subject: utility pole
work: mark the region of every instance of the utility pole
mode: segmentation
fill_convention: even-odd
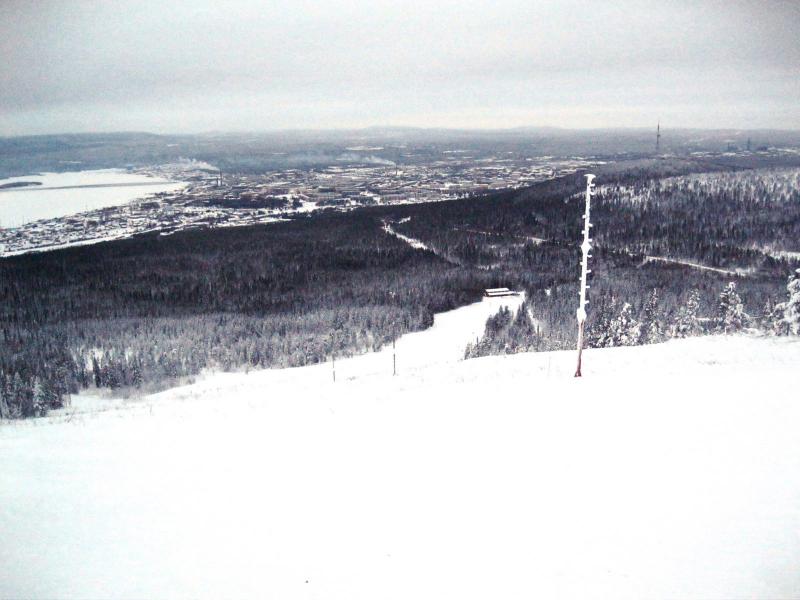
[[[587,315],[585,306],[589,303],[586,299],[586,291],[589,287],[587,284],[587,275],[591,272],[588,268],[588,261],[591,256],[589,253],[591,249],[590,227],[592,226],[590,222],[590,207],[591,197],[594,192],[594,187],[593,180],[596,176],[592,174],[586,174],[587,184],[585,196],[585,206],[583,236],[583,241],[581,245],[582,254],[580,284],[580,297],[579,306],[577,310],[578,331],[577,352],[578,350],[577,367],[574,377],[581,377],[581,367],[582,351],[584,343],[584,335],[585,323]]]

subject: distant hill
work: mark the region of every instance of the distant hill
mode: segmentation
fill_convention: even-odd
[[[549,127],[536,127],[493,130],[436,129],[392,127],[372,127],[367,129],[269,131],[265,132],[218,132],[188,135],[161,135],[142,132],[43,135],[16,137],[0,137],[0,177],[30,174],[41,171],[61,171],[151,165],[174,161],[182,157],[203,160],[228,171],[251,172],[285,168],[304,168],[359,161],[359,155],[348,152],[348,148],[370,146],[370,154],[375,158],[401,164],[435,160],[446,150],[460,149],[477,158],[486,153],[502,151],[525,156],[632,156],[653,154],[655,150],[655,129],[564,129]],[[800,131],[762,130],[718,130],[672,129],[664,126],[659,150],[664,153],[719,152],[737,149],[768,147],[800,147]]]

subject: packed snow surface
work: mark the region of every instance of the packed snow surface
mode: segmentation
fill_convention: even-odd
[[[0,179],[0,185],[21,182],[37,182],[41,184],[29,187],[0,189],[0,227],[17,227],[27,222],[67,216],[82,212],[119,205],[160,192],[170,192],[183,188],[186,184],[117,169],[102,169],[85,171],[58,173],[45,173],[4,179]]]
[[[146,397],[117,410],[71,414],[0,426],[0,596],[36,598],[322,598],[326,599],[609,598],[797,598],[800,594],[800,403],[796,392],[800,347],[798,338],[715,337],[673,341],[655,346],[584,351],[584,378],[573,379],[574,352],[527,354],[401,367],[398,375],[351,371],[332,381],[330,366],[211,376],[197,384]]]

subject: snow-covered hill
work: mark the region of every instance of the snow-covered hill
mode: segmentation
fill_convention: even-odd
[[[574,353],[542,353],[449,362],[399,371],[397,378],[382,372],[330,380],[330,364],[310,369],[218,376],[104,413],[82,413],[0,426],[0,596],[51,598],[227,597],[356,599],[535,598],[797,598],[800,589],[800,401],[796,392],[799,339],[738,337],[682,339],[655,346],[585,351],[583,379],[573,379]]]

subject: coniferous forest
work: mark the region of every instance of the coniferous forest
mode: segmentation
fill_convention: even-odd
[[[464,351],[467,357],[506,352],[560,349],[573,347],[584,178],[580,172],[527,188],[447,202],[324,212],[280,223],[244,228],[192,230],[169,235],[148,234],[126,240],[0,259],[0,417],[38,416],[65,403],[69,394],[91,386],[127,393],[173,386],[207,368],[225,370],[297,366],[376,349],[401,334],[430,326],[434,314],[478,300],[486,287],[508,286],[526,292],[525,308],[516,315],[502,312],[489,319],[484,338]],[[786,302],[787,284],[794,275],[800,230],[799,169],[791,166],[716,164],[690,161],[645,161],[623,168],[613,164],[600,171],[592,217],[594,238],[588,331],[589,346],[651,343],[673,337],[757,327],[776,332],[788,330],[777,307]],[[387,232],[387,225],[394,231],[422,242],[429,249],[417,249]]]

